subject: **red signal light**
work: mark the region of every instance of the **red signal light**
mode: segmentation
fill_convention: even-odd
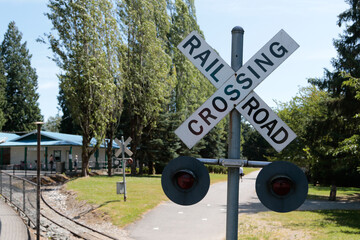
[[[290,192],[293,185],[292,181],[289,178],[285,177],[278,177],[271,181],[271,187],[273,192],[279,196],[286,196]]]
[[[193,186],[195,182],[195,175],[190,171],[182,170],[178,172],[174,175],[177,186],[181,189],[186,190],[187,190],[193,187]]]

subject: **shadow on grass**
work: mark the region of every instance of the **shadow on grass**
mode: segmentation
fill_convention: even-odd
[[[329,198],[329,196],[323,196],[312,194],[308,194],[307,197],[307,199],[316,200],[328,200]]]
[[[352,231],[350,230],[342,230],[343,233],[352,234],[360,234],[360,210],[319,210],[315,212],[317,212],[325,216],[325,220],[334,222],[337,226],[342,227],[348,227],[353,229]]]
[[[107,201],[101,204],[96,208],[98,208],[102,207],[110,203],[119,202],[121,202],[121,200],[109,200],[111,201]]]
[[[92,207],[86,211],[83,212],[74,217],[74,219],[79,219],[83,216],[90,213],[91,212],[92,212],[110,203],[117,202],[121,202],[121,200],[110,200],[112,201],[107,201],[101,204],[96,206],[97,207]]]
[[[360,202],[360,193],[347,193],[345,194],[336,196],[336,201],[340,201],[355,202]],[[307,199],[312,200],[320,200],[325,201],[329,200],[329,196],[325,196],[313,194],[308,194]]]

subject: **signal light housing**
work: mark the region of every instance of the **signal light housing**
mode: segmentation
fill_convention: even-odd
[[[256,192],[260,201],[261,201],[264,206],[273,211],[280,212],[289,212],[297,209],[303,204],[307,196],[308,190],[308,181],[303,171],[291,162],[279,161],[278,162],[274,162],[264,167],[259,174],[256,181]]]
[[[192,205],[200,201],[204,198],[208,191],[210,184],[210,179],[209,174],[205,166],[195,158],[191,157],[182,156],[174,159],[170,161],[163,171],[161,181],[163,190],[167,197],[172,201],[180,205]]]

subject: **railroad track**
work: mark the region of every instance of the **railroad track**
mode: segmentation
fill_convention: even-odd
[[[62,214],[53,208],[44,200],[43,196],[41,196],[41,215],[59,227],[64,229],[68,231],[76,237],[79,238],[89,240],[119,240],[112,236],[107,235],[78,222]]]

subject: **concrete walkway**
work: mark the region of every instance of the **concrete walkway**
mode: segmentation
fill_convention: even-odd
[[[0,239],[3,240],[29,240],[31,239],[27,228],[20,216],[16,213],[14,209],[13,209],[1,199],[0,200]]]
[[[169,201],[163,203],[154,209],[145,214],[143,219],[131,225],[126,229],[129,233],[130,237],[136,240],[170,240],[168,239],[175,240],[218,240],[224,238],[226,217],[226,184],[216,184],[211,186],[208,193],[203,200],[196,204],[191,206],[181,206]]]
[[[162,204],[145,214],[143,219],[131,225],[126,229],[129,233],[130,237],[137,240],[151,240],[155,239],[160,240],[184,240],[217,240],[225,238],[226,226],[226,210],[227,188],[227,182],[223,182],[211,185],[207,194],[203,200],[196,204],[191,206],[181,206],[169,201]],[[245,176],[240,184],[240,205],[251,201],[256,198],[255,187],[255,180],[258,172],[254,172]]]
[[[151,240],[155,239],[160,240],[178,240],[182,239],[191,240],[218,240],[225,239],[226,231],[226,205],[227,181],[211,185],[208,193],[204,199],[198,203],[192,206],[181,206],[168,201],[161,204],[159,206],[145,214],[141,220],[131,225],[126,228],[130,237],[136,240]],[[246,175],[240,183],[239,200],[239,214],[244,213],[253,213],[270,211],[262,205],[257,196],[255,189],[256,178],[259,170]],[[306,200],[305,203],[297,210],[346,209],[360,209],[360,202],[355,202],[351,203],[345,202],[335,202]],[[243,220],[240,214],[239,221]]]

